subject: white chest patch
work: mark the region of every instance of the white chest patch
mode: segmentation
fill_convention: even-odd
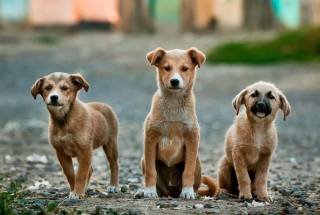
[[[259,150],[265,143],[266,141],[266,134],[263,132],[257,132],[255,136],[255,143]]]

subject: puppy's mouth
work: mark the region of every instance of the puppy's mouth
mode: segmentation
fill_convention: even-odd
[[[259,118],[264,118],[268,115],[266,113],[262,112],[259,112],[255,113],[255,116]]]
[[[258,110],[254,108],[253,107],[251,111],[256,117],[261,119],[266,117],[271,114],[271,110]]]
[[[63,105],[64,104],[56,103],[48,103],[47,106],[50,107],[62,107]]]
[[[183,89],[183,87],[179,86],[174,86],[170,85],[166,87],[168,90],[175,92],[179,91]]]
[[[168,89],[173,91],[177,91],[182,89],[184,88],[178,87],[169,87]]]

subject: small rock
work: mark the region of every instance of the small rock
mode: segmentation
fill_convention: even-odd
[[[291,190],[284,188],[282,188],[278,191],[284,196],[290,196],[291,192]]]
[[[178,207],[178,204],[174,203],[159,203],[156,205],[160,207],[158,208],[174,208]]]
[[[286,208],[285,206],[284,212],[287,214],[296,214],[297,213],[295,209],[293,207],[289,206],[287,206]]]
[[[251,202],[245,202],[243,205],[243,206],[248,207],[261,207],[266,205],[266,203],[262,202],[258,202],[254,200],[250,203]]]
[[[193,208],[198,209],[204,209],[204,205],[199,203],[194,205],[193,204]]]
[[[5,155],[5,161],[8,163],[13,161],[13,157],[9,155]]]
[[[136,184],[129,184],[129,189],[131,190],[135,190],[139,189],[140,186]]]
[[[307,207],[311,207],[315,205],[315,203],[310,200],[311,199],[305,198],[307,199],[301,198],[300,199],[300,203],[309,206]]]
[[[50,188],[47,190],[50,194],[54,194],[58,192],[58,189],[56,188]]]
[[[36,190],[44,188],[48,188],[51,187],[50,183],[48,181],[44,180],[40,181],[36,181],[34,184],[34,185],[28,187],[29,190]]]
[[[138,209],[129,209],[128,211],[128,215],[139,215],[144,214]]]
[[[135,200],[136,199],[140,199],[144,197],[144,193],[143,189],[139,189],[134,195]]]
[[[98,194],[97,190],[89,188],[86,192],[86,194],[89,194],[87,195],[92,196]]]
[[[46,197],[50,196],[50,193],[48,192],[43,192],[39,194],[43,195],[42,196]]]
[[[137,178],[129,178],[128,180],[127,178],[128,183],[138,183],[139,181],[139,179]]]
[[[109,197],[109,194],[108,193],[103,191],[99,191],[98,197],[103,198]]]
[[[120,189],[122,193],[126,193],[128,190],[128,186],[126,185],[121,186],[121,189]]]
[[[67,199],[61,204],[64,206],[73,206],[78,205],[84,200],[78,199]]]
[[[40,163],[44,164],[48,163],[47,157],[44,155],[33,154],[29,156],[28,155],[26,159],[28,162],[35,163]]]
[[[213,213],[220,214],[221,212],[220,208],[215,208],[217,207],[213,208],[210,208],[205,211],[208,213]]]
[[[300,198],[305,196],[305,192],[301,191],[297,191],[293,192],[292,196],[295,197]]]

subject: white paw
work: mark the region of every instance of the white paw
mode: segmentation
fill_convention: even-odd
[[[183,186],[182,191],[180,195],[180,198],[187,199],[195,199],[196,197],[195,193],[194,192],[193,187],[184,187]]]
[[[147,198],[157,198],[158,196],[156,191],[156,187],[154,186],[150,187],[145,187],[144,190],[144,197]]]
[[[71,191],[69,194],[69,198],[68,196],[69,199],[74,199],[75,200],[80,199],[80,196],[74,192]]]
[[[118,186],[110,185],[107,187],[107,192],[110,193],[118,193],[120,189],[119,188]]]

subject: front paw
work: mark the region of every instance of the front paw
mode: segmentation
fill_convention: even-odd
[[[252,194],[249,192],[240,192],[239,197],[239,199],[247,201],[251,201],[252,199]]]
[[[154,186],[150,187],[145,187],[144,190],[144,197],[147,198],[157,198],[158,196],[156,191],[156,187]]]
[[[76,193],[72,191],[69,193],[69,194],[68,198],[73,200],[77,200],[84,197],[84,195],[81,195]]]
[[[107,192],[110,193],[118,193],[120,189],[119,188],[118,186],[110,185],[107,187]]]
[[[180,195],[180,198],[187,199],[195,199],[196,197],[195,193],[194,192],[193,187],[183,187],[182,191]]]
[[[267,192],[262,192],[264,193],[259,194],[261,193],[256,193],[256,196],[257,200],[265,202],[272,202],[272,198],[269,196]]]

